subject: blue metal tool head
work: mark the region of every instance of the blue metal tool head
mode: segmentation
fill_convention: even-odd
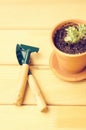
[[[39,48],[38,47],[34,47],[22,44],[19,45],[18,43],[16,46],[16,54],[18,61],[20,65],[24,64],[28,64],[30,61],[30,54],[33,52],[38,52],[39,50]]]

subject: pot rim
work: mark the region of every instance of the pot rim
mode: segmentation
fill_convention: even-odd
[[[63,55],[71,57],[76,57],[77,55],[77,57],[81,56],[86,55],[86,52],[76,54],[72,54],[66,53],[58,49],[55,45],[53,40],[53,36],[55,32],[57,29],[58,28],[59,29],[60,28],[65,24],[69,23],[70,22],[81,23],[86,24],[86,21],[79,19],[68,19],[66,20],[65,20],[61,22],[60,22],[55,26],[54,27],[52,30],[53,30],[51,34],[51,39],[52,43],[51,41],[53,47],[55,50],[56,51],[62,54]]]

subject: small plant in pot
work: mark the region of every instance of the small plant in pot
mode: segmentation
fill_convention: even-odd
[[[52,44],[54,48],[56,56],[58,60],[58,62],[60,69],[66,73],[76,74],[79,73],[85,69],[86,65],[86,22],[81,20],[67,20],[62,22],[56,26],[52,33]]]

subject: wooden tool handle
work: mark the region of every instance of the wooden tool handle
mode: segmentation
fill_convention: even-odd
[[[20,76],[19,79],[18,85],[17,88],[18,88],[15,102],[16,105],[22,105],[25,93],[26,87],[28,85],[26,85],[28,77],[29,65],[25,64],[24,65],[23,63],[21,72],[19,76]]]
[[[29,75],[29,76],[28,80],[29,86],[31,89],[33,93],[35,98],[36,98],[37,103],[41,112],[46,111],[47,111],[47,106],[42,94],[33,76],[34,75]]]

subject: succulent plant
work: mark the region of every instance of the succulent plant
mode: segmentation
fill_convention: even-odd
[[[75,43],[79,42],[78,41],[84,37],[86,37],[86,25],[84,24],[79,24],[76,26],[69,26],[69,27],[65,29],[67,33],[66,38],[65,36],[64,41],[68,43],[73,43],[71,44]]]

